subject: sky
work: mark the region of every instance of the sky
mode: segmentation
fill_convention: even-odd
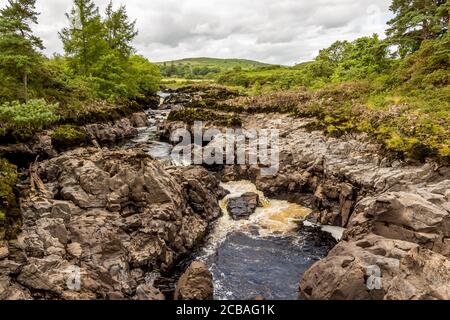
[[[138,36],[133,43],[137,52],[153,61],[165,61],[191,57],[243,58],[276,64],[291,65],[313,59],[319,51],[337,40],[351,40],[376,33],[383,37],[386,27],[386,23],[392,16],[389,10],[390,0],[229,0],[113,0],[115,8],[123,2],[126,6],[130,17],[137,20]],[[64,14],[72,7],[73,0],[37,0],[37,9],[40,13],[38,26],[34,26],[35,33],[43,39],[45,47],[45,54],[62,53],[62,45],[57,33],[68,24]],[[108,0],[93,0],[103,12]],[[5,4],[7,0],[0,0],[0,7]]]

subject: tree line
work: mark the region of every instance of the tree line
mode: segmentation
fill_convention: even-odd
[[[42,98],[65,105],[77,100],[102,99],[114,102],[125,99],[141,99],[147,95],[155,93],[159,84],[159,68],[141,56],[137,55],[132,43],[138,33],[135,21],[129,18],[126,8],[123,4],[116,9],[111,1],[102,15],[99,9],[92,0],[74,0],[72,10],[66,14],[67,26],[58,33],[64,47],[64,55],[47,58],[41,52],[44,48],[42,40],[33,33],[33,28],[38,22],[39,13],[35,9],[36,0],[8,0],[7,5],[0,10],[0,86],[0,102],[16,100],[25,102],[32,98]]]
[[[235,70],[219,74],[218,83],[254,88],[257,92],[260,87],[266,86],[276,90],[281,89],[288,89],[303,86],[314,88],[320,88],[327,84],[366,79],[382,81],[387,86],[393,87],[413,78],[416,86],[423,87],[427,84],[434,86],[445,86],[448,82],[448,74],[450,46],[450,40],[448,35],[450,4],[445,0],[393,0],[390,9],[394,14],[394,18],[388,21],[387,36],[384,40],[376,34],[359,38],[353,41],[339,40],[331,44],[328,48],[322,49],[313,61],[302,63],[292,68],[286,68],[274,67],[270,70],[265,69],[236,72]]]

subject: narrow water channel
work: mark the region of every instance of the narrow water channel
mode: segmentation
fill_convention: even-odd
[[[194,259],[203,261],[209,266],[214,278],[215,299],[223,300],[250,299],[261,296],[267,299],[296,299],[298,295],[298,284],[304,272],[315,262],[325,257],[335,243],[328,237],[320,237],[317,232],[310,229],[300,228],[298,223],[306,218],[310,214],[310,210],[300,205],[279,200],[265,198],[263,193],[257,190],[255,185],[248,181],[223,183],[223,187],[229,191],[229,195],[220,202],[223,212],[223,216],[215,222],[203,247],[199,249]],[[151,126],[139,129],[139,135],[127,143],[128,147],[142,147],[147,153],[169,165],[182,165],[178,160],[171,157],[172,145],[158,140],[158,123],[167,118],[169,110],[148,110],[147,114]],[[248,220],[235,221],[228,215],[227,208],[228,199],[241,196],[245,192],[255,192],[259,194],[263,204]],[[337,238],[342,234],[342,229],[325,229]]]
[[[312,264],[325,256],[333,244],[328,241],[322,244],[318,242],[314,235],[298,228],[298,222],[304,219],[311,211],[299,205],[280,200],[266,199],[263,194],[256,189],[255,185],[248,181],[229,182],[222,186],[231,193],[220,203],[224,214],[216,223],[204,247],[200,252],[197,258],[206,262],[213,273],[216,299],[251,299],[261,295],[266,299],[296,299],[298,295],[298,283],[302,275]],[[260,208],[247,220],[234,221],[228,214],[226,204],[229,198],[241,196],[244,192],[258,192],[264,203],[264,207]]]

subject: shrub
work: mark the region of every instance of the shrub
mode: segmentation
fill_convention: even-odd
[[[17,179],[17,171],[16,167],[5,160],[0,158],[0,229],[7,227],[7,212],[15,212],[11,208],[16,205],[16,200],[14,192],[14,187],[16,183]]]

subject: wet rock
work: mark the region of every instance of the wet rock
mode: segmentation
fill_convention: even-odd
[[[276,128],[280,130],[280,170],[272,176],[262,176],[251,166],[226,166],[222,173],[225,181],[244,179],[252,180],[266,196],[285,198],[293,195],[303,203],[310,204],[314,209],[312,218],[322,224],[345,227],[344,240],[333,249],[327,258],[315,264],[303,277],[301,287],[301,297],[307,299],[396,299],[404,297],[410,299],[431,297],[440,299],[446,296],[442,289],[432,286],[426,272],[422,275],[403,266],[404,258],[412,249],[429,250],[427,255],[446,271],[446,262],[438,257],[450,258],[449,222],[450,214],[450,168],[430,163],[414,165],[379,157],[379,147],[363,135],[350,135],[339,138],[325,137],[321,132],[305,130],[305,126],[310,120],[278,115],[253,114],[243,117],[243,128]],[[383,277],[383,287],[379,290],[367,290],[368,267],[379,264]],[[391,281],[395,278],[406,294],[392,293]],[[409,274],[414,274],[410,284],[407,279]]]
[[[232,198],[228,200],[227,209],[231,217],[235,220],[246,219],[254,213],[259,204],[259,195],[255,193],[249,192],[250,193],[245,193],[241,196],[237,198]]]
[[[175,294],[175,300],[212,300],[214,291],[212,275],[205,264],[198,261],[194,261],[186,271],[180,278],[177,284]]]
[[[107,123],[99,123],[89,124],[85,126],[86,131],[89,135],[91,140],[95,140],[99,142],[111,143],[122,139],[136,136],[138,132],[137,128],[144,127],[148,125],[148,120],[146,114],[143,112],[139,112],[131,115],[130,118],[124,118]]]
[[[147,116],[144,112],[138,112],[140,113],[136,113],[132,114],[131,119],[130,117],[131,123],[132,125],[137,128],[147,127],[149,124],[149,122]]]
[[[6,279],[3,284],[9,297],[26,298],[26,293],[30,291],[33,298],[56,299],[158,299],[162,296],[146,284],[144,278],[135,275],[155,271],[164,271],[172,268],[178,259],[192,250],[204,238],[209,223],[221,215],[221,211],[217,201],[225,194],[219,180],[202,168],[177,168],[169,171],[162,168],[159,163],[138,150],[112,151],[88,148],[75,150],[39,164],[38,172],[47,190],[56,190],[34,198],[22,200],[23,226],[17,240],[8,242],[9,260],[18,267],[14,270],[0,266],[0,276]],[[14,276],[17,281],[8,281]]]

